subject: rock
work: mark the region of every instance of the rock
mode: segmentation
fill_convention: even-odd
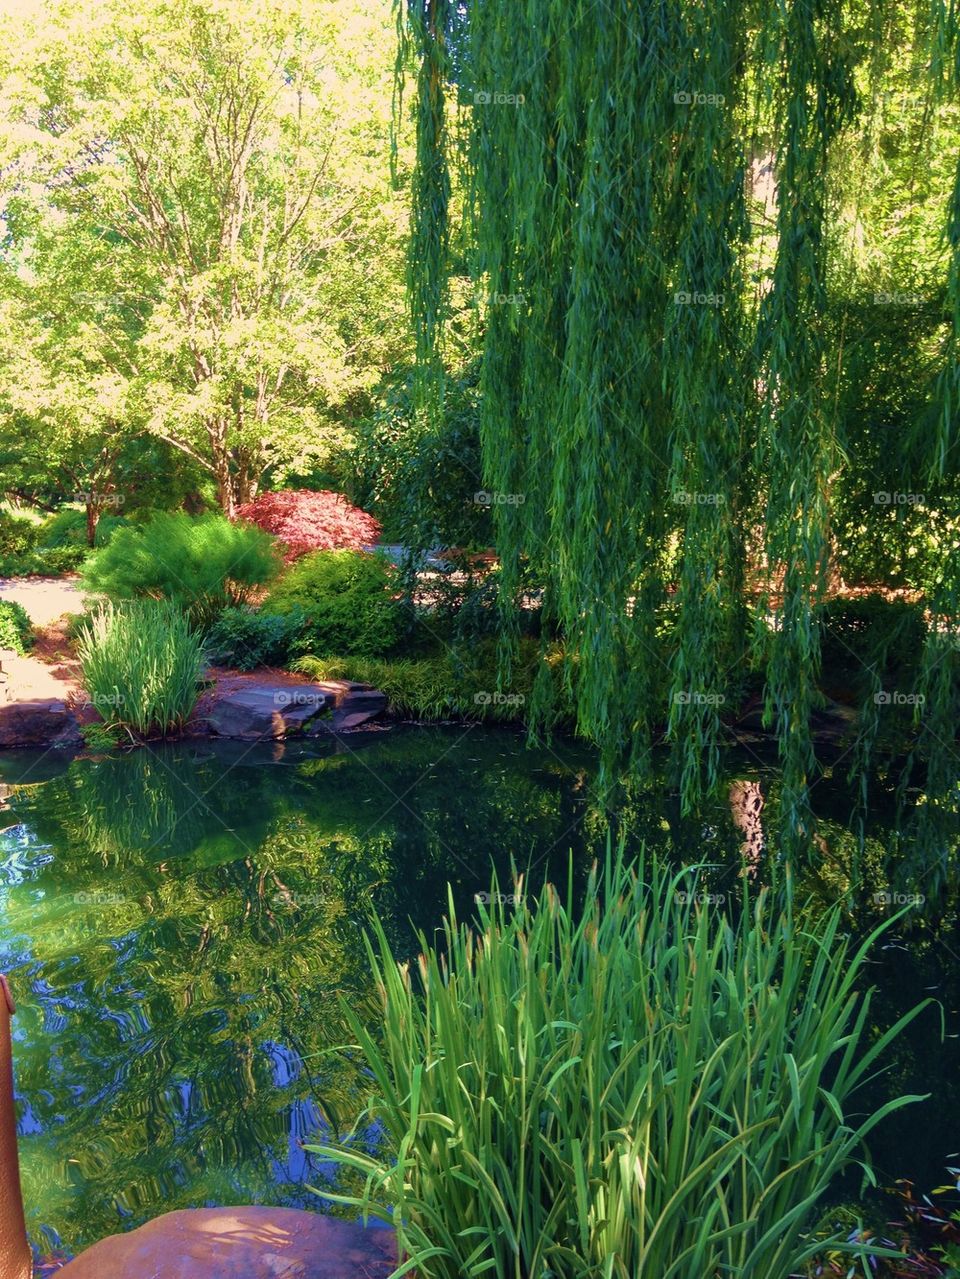
[[[813,741],[824,744],[842,741],[856,729],[857,715],[854,709],[825,697],[823,706],[813,709],[810,716],[810,728]],[[744,711],[732,726],[741,740],[759,740],[776,737],[776,728],[765,729],[762,718],[763,706],[761,698],[751,698]],[[743,732],[761,735],[758,737],[745,737]]]
[[[333,697],[326,689],[315,685],[273,685],[249,683],[238,689],[219,696],[206,719],[210,730],[220,736],[247,739],[281,738],[289,734],[303,732],[308,724],[333,706]]]
[[[330,725],[335,732],[351,730],[381,715],[387,707],[387,699],[384,693],[368,685],[346,680],[323,681],[317,685],[330,693],[333,700],[333,715]]]
[[[77,718],[64,701],[57,699],[44,699],[28,701],[13,701],[0,705],[0,748],[27,747],[42,747],[75,748],[82,745],[82,739]]]
[[[341,680],[304,684],[284,684],[248,683],[237,689],[220,693],[206,719],[209,730],[219,736],[249,740],[282,738],[289,735],[350,731],[382,713],[386,706],[387,696],[367,685]]]
[[[131,1232],[102,1239],[57,1273],[65,1279],[385,1279],[394,1267],[395,1250],[392,1231],[370,1228],[315,1213],[260,1206],[186,1210],[167,1213]]]

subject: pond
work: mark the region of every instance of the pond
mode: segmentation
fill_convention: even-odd
[[[68,760],[19,753],[0,756],[0,970],[9,972],[20,1006],[14,1023],[24,1190],[30,1233],[40,1253],[72,1252],[172,1208],[244,1201],[319,1208],[309,1185],[322,1186],[331,1173],[300,1147],[332,1123],[351,1122],[362,1104],[365,1080],[352,1054],[333,1051],[348,1041],[340,999],[374,1015],[361,926],[375,908],[400,954],[415,953],[417,929],[431,936],[447,906],[447,884],[457,913],[467,917],[496,872],[503,891],[511,889],[511,864],[527,868],[534,889],[547,877],[579,885],[606,840],[592,794],[594,755],[576,742],[529,750],[516,732],[462,725],[452,728],[407,727],[356,736],[341,744],[258,745],[188,741],[103,757]],[[871,1146],[883,1182],[907,1175],[927,1186],[939,1184],[947,1157],[960,1148],[959,954],[944,931],[922,927],[888,936],[874,955],[877,1028],[928,993],[941,1005],[924,1017],[897,1051],[880,1091],[932,1092],[934,1097],[886,1124]],[[738,897],[745,834],[726,803],[699,822],[681,821],[666,779],[630,802],[630,843],[658,847],[680,861],[712,863],[707,882],[714,897]],[[804,889],[828,901],[848,891],[856,842],[845,827],[851,797],[830,778],[815,788],[824,838],[822,858],[807,874]],[[751,751],[728,758],[732,793],[775,809],[778,777],[772,763]],[[881,916],[870,887],[885,882],[878,852],[890,814],[876,804],[862,865],[867,874],[856,924],[864,928]],[[759,854],[759,824],[746,841]]]

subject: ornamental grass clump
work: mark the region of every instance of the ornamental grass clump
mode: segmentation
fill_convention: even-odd
[[[518,883],[516,893],[479,906],[477,926],[459,922],[452,906],[436,949],[423,936],[417,964],[397,963],[379,922],[367,946],[382,1004],[383,1025],[372,1029],[355,1010],[345,1009],[375,1086],[370,1105],[344,1140],[313,1150],[361,1176],[363,1192],[327,1196],[393,1223],[403,1261],[393,1274],[414,1273],[422,1279],[486,1277],[590,1279],[786,1279],[825,1244],[812,1236],[819,1200],[838,1173],[863,1156],[863,1140],[878,1121],[913,1098],[901,1097],[864,1116],[855,1091],[878,1067],[889,1044],[920,1010],[915,1010],[883,1034],[871,1035],[869,993],[862,993],[865,957],[880,929],[857,946],[842,934],[837,910],[805,923],[767,891],[734,916],[701,899],[692,876],[608,856],[603,873],[592,872],[581,913],[548,885],[537,902]],[[384,1140],[370,1152],[371,1121]]]
[[[142,600],[120,605],[107,604],[100,607],[82,627],[78,647],[88,698],[106,723],[121,727],[138,736],[169,733],[182,727],[194,709],[205,660],[203,641],[180,609],[166,600]]]

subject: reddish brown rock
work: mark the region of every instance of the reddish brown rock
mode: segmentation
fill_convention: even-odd
[[[315,1213],[265,1207],[233,1207],[176,1211],[162,1215],[134,1231],[102,1240],[58,1272],[57,1279],[316,1279],[386,1279],[396,1264],[392,1231],[368,1228]]]

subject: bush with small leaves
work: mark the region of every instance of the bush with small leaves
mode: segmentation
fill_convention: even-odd
[[[285,614],[273,614],[255,611],[247,606],[224,609],[207,634],[207,646],[210,659],[213,663],[244,671],[264,667],[282,667],[290,656],[292,644],[302,629],[304,618],[302,611],[296,608]]]
[[[0,605],[0,648],[12,650],[20,655],[24,655],[33,645],[34,635],[29,616],[23,607],[15,601],[1,600]]]
[[[402,628],[401,608],[393,593],[394,568],[384,557],[345,550],[316,552],[299,559],[276,585],[263,605],[262,613],[289,615],[298,610],[302,615],[302,625],[292,647],[294,652],[319,656],[340,655],[380,656],[390,651],[398,642]]]

